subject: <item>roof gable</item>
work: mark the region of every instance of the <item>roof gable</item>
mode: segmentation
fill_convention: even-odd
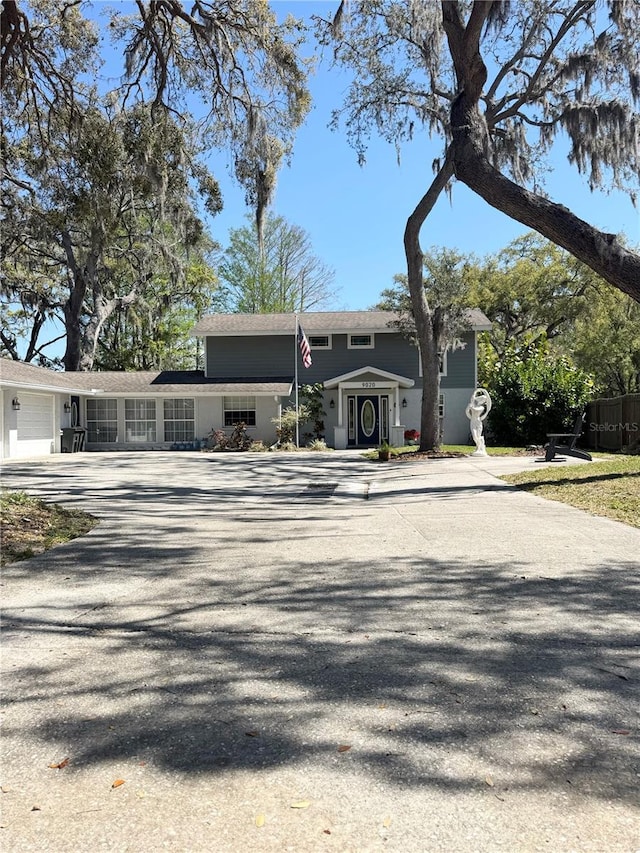
[[[397,383],[401,387],[409,388],[415,384],[412,379],[371,366],[365,366],[327,380],[324,383],[325,389],[335,388],[342,383],[355,381],[362,382],[378,382],[383,381]]]

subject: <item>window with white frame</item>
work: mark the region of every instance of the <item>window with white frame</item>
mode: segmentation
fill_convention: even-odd
[[[129,443],[147,443],[156,441],[156,400],[142,399],[125,399],[125,441]]]
[[[332,349],[332,335],[308,335],[308,339],[311,349]]]
[[[117,441],[117,398],[89,398],[86,402],[87,442],[92,443],[112,443]]]
[[[442,392],[439,395],[439,418],[442,419],[445,417],[445,396]]]
[[[195,436],[195,414],[193,398],[164,399],[164,440],[173,442],[182,441],[192,441]]]
[[[448,350],[446,349],[442,351],[439,351],[438,355],[439,361],[439,372],[440,376],[447,376],[448,358],[447,359]],[[418,360],[418,374],[421,378],[423,375],[423,370],[422,366],[421,353],[419,348],[417,348]]]
[[[369,349],[374,348],[374,334],[348,334],[348,349]]]
[[[249,427],[256,425],[256,398],[253,396],[229,396],[224,398],[223,406],[224,410],[224,426],[227,427],[243,421]]]

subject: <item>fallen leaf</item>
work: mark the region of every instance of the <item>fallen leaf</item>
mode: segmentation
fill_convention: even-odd
[[[531,710],[530,708],[530,713],[533,715],[539,715],[540,711],[536,708],[532,708]]]
[[[137,790],[136,792],[136,796],[141,799],[145,798],[146,795],[144,790]]]
[[[377,708],[383,710],[381,709],[386,709],[387,705],[383,703],[379,703],[381,704],[378,704]]]
[[[116,779],[112,784],[111,788],[117,788],[125,784],[125,780],[121,779]]]
[[[35,811],[40,811],[41,809],[41,807],[34,805],[31,810],[32,812]]]
[[[392,820],[390,816],[386,816],[388,817],[385,817],[382,823],[383,827],[387,828],[390,827]]]
[[[261,827],[264,825],[265,821],[265,815],[263,814],[258,814],[255,819],[255,823],[256,827]]]
[[[69,764],[69,758],[67,757],[58,763],[53,763],[49,765],[49,768],[56,769],[61,769],[65,767]]]
[[[308,808],[311,804],[311,801],[307,800],[301,800],[303,801],[299,801],[292,803],[290,807],[296,809],[304,809]]]
[[[613,732],[612,733],[620,735],[628,735],[630,734],[630,730],[624,729],[615,729],[611,731]]]
[[[338,746],[337,751],[341,753],[347,752],[351,749],[351,745],[343,744]]]
[[[490,787],[494,787],[494,782],[492,778],[493,777],[487,776],[485,779],[486,784]]]
[[[249,731],[245,732],[245,735],[249,737],[258,737],[259,735],[259,731],[255,730],[251,730],[253,731]]]
[[[325,834],[330,835],[331,833],[332,832],[328,829],[324,829],[323,832]]]
[[[1,792],[4,793],[9,793],[12,789],[8,787],[4,786],[3,785],[0,789]]]

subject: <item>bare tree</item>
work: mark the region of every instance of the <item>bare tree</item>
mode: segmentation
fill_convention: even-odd
[[[225,309],[231,312],[260,313],[306,311],[328,307],[336,299],[333,287],[334,272],[313,253],[310,237],[301,227],[290,224],[283,217],[268,215],[265,220],[262,246],[260,248],[256,226],[230,230],[229,244],[221,263],[219,272],[225,296]]]

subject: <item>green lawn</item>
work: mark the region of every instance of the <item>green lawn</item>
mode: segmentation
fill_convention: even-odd
[[[601,516],[605,516],[640,528],[640,456],[625,456],[578,466],[552,467],[503,476],[503,480],[545,498],[562,502]]]

